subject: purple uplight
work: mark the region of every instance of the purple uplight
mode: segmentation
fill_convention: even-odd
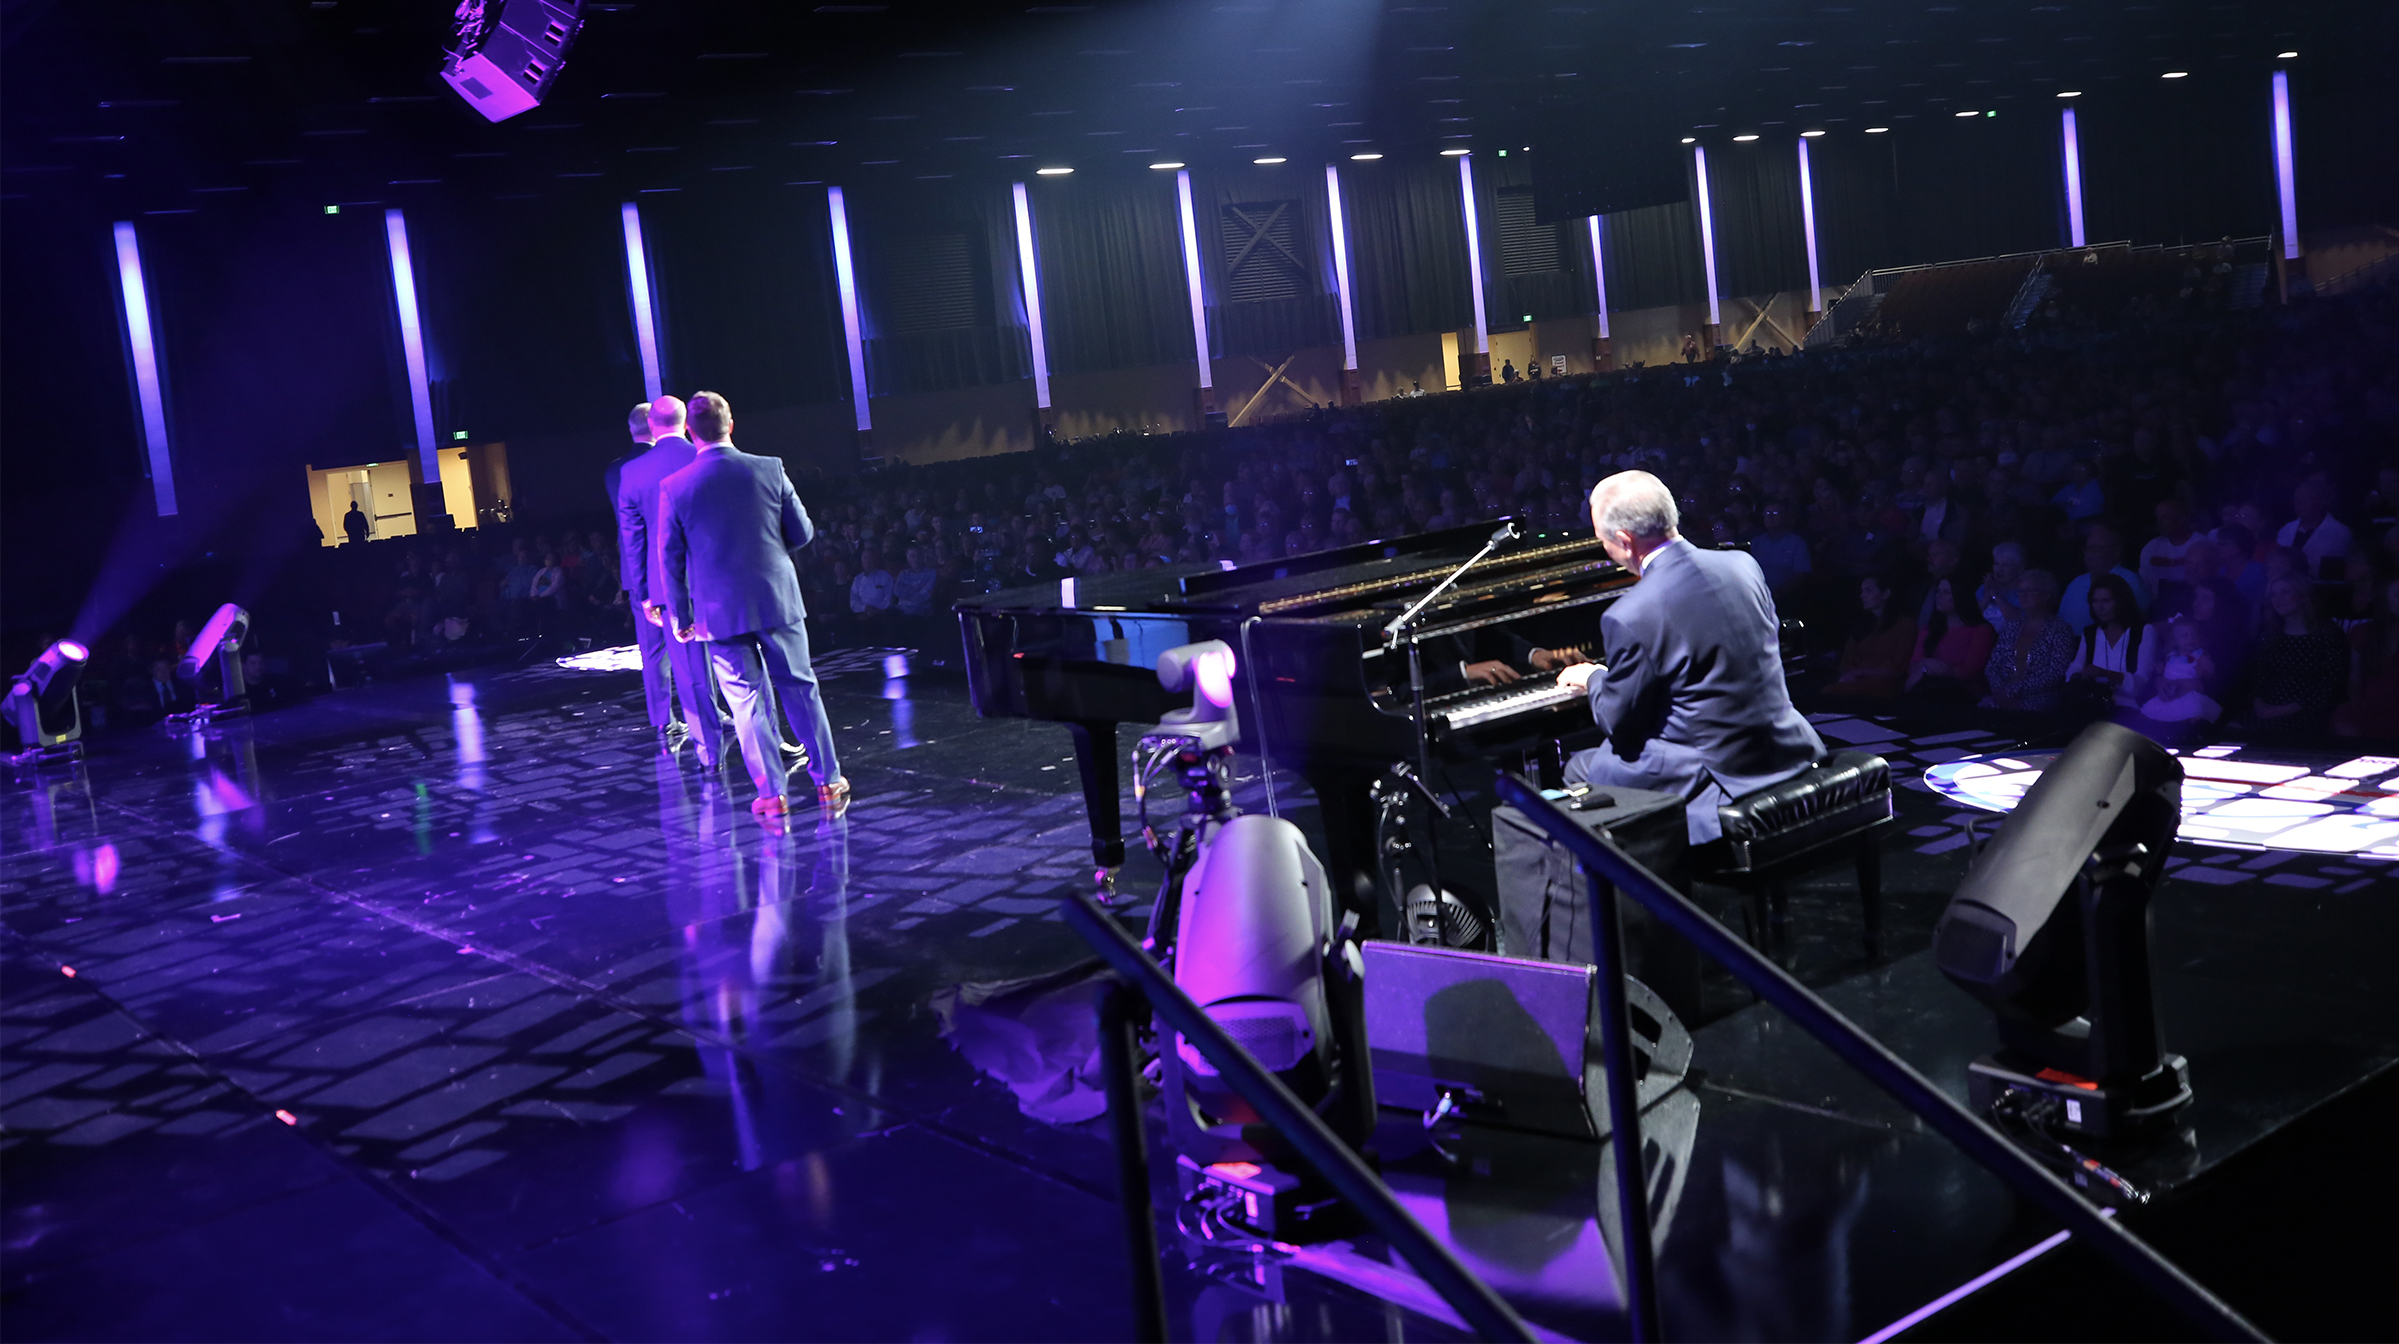
[[[1328,207],[1344,344],[1345,370],[1355,371],[1358,364],[1344,209],[1337,167],[1328,163],[1325,168],[1328,197]]]
[[[1703,252],[1703,265],[1708,306],[1708,322],[1712,327],[1721,323],[1713,241],[1711,206],[1705,147],[1694,145],[1696,175],[1698,216]]]
[[[2294,150],[2287,71],[2277,69],[2272,76],[2274,146],[2281,225],[2286,260],[2294,260],[2301,256],[2296,208]]]
[[[440,482],[439,445],[434,424],[418,298],[404,216],[400,208],[388,208],[384,216],[417,444],[421,480],[428,484]]]
[[[1478,213],[1471,164],[1471,153],[1457,156],[1461,180],[1462,198],[1474,316],[1475,353],[1488,354],[1487,318],[1479,238]]]
[[[1610,335],[1602,240],[1602,217],[1596,214],[1587,218],[1595,282],[1597,327],[1599,337],[1606,340]]]
[[[1819,257],[1813,197],[1809,139],[1802,138],[1797,141],[1799,161],[1799,179],[1803,220],[1803,229],[1809,279],[1809,310],[1822,311],[1823,291],[1820,278]]]
[[[173,516],[178,513],[161,379],[159,375],[155,339],[135,227],[130,221],[114,223],[114,237],[124,313],[157,516]]]
[[[2085,246],[2086,238],[2076,110],[2070,105],[2062,109],[2062,151],[2067,200],[2070,247]]]
[[[1212,363],[1207,335],[1204,296],[1190,180],[1188,170],[1177,170],[1176,175],[1181,241],[1195,341],[1195,353],[1199,389],[1212,390]]]
[[[856,429],[863,432],[871,429],[871,416],[850,237],[843,192],[839,186],[828,186],[828,197],[832,242],[853,399]]]
[[[633,336],[641,345],[641,393],[654,402],[666,389],[666,376],[658,370],[658,313],[653,298],[656,292],[650,286],[650,249],[641,237],[641,208],[629,200],[625,204],[625,276],[628,290],[633,296]]]
[[[1048,366],[1036,251],[1026,183],[1016,182],[1012,192],[1021,281],[1029,334],[1037,407],[1046,410],[1051,406]]]

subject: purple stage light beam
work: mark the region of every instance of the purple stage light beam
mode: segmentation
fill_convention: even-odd
[[[2281,225],[2286,260],[2296,260],[2300,254],[2295,188],[2295,159],[2287,71],[2278,69],[2272,75],[2274,150]]]
[[[1711,327],[1720,325],[1720,310],[1713,241],[1711,204],[1705,147],[1694,145],[1697,192],[1698,216],[1703,252],[1703,269],[1705,277],[1708,308],[1708,322]]]
[[[857,430],[863,432],[871,430],[871,412],[850,236],[843,190],[837,186],[828,186],[828,200],[835,267]]]
[[[1464,222],[1469,259],[1469,269],[1474,315],[1475,353],[1488,355],[1488,332],[1482,264],[1479,242],[1479,224],[1471,162],[1472,155],[1468,153],[1457,156],[1460,170]]]
[[[2075,108],[2070,105],[2062,109],[2062,151],[2068,213],[2070,247],[2085,247],[2086,237],[2077,119]]]
[[[422,483],[431,484],[441,481],[438,443],[430,395],[425,348],[418,297],[405,221],[401,209],[391,208],[385,211],[385,226],[411,402]]]
[[[1037,406],[1045,410],[1052,407],[1037,259],[1027,187],[1024,182],[1013,183],[1012,195],[1022,289],[1029,333]]]
[[[1177,170],[1176,175],[1181,241],[1194,336],[1199,390],[1212,390],[1212,360],[1207,336],[1204,294],[1190,180],[1188,170]]]
[[[621,208],[632,310],[643,371],[646,398],[653,401],[663,394],[663,380],[659,354],[654,297],[642,224],[637,205],[627,201]]]
[[[1809,311],[1819,313],[1823,308],[1823,290],[1820,278],[1819,256],[1813,195],[1809,140],[1801,137],[1798,141],[1799,179],[1803,220],[1803,230],[1809,279]]]
[[[1601,216],[1595,214],[1587,219],[1595,281],[1597,328],[1599,338],[1608,339],[1610,335],[1602,237],[1603,228]]]
[[[135,226],[130,222],[115,222],[114,237],[123,306],[156,511],[159,517],[175,516],[178,512],[162,384],[159,376],[156,343]]]
[[[1358,361],[1351,287],[1345,216],[1338,171],[1335,165],[1327,164],[1325,168],[1332,242],[1344,345],[1345,371],[1358,370]]]

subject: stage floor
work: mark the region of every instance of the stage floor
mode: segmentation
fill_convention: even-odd
[[[826,658],[828,700],[858,801],[845,821],[774,833],[751,817],[738,766],[720,789],[652,748],[631,674],[538,667],[373,685],[193,735],[141,734],[96,743],[86,766],[0,791],[0,1234],[0,1302],[10,1338],[1123,1338],[1130,1329],[1106,1135],[1096,1123],[1033,1120],[1089,1113],[1090,1060],[1044,1056],[1073,1033],[982,1013],[957,988],[1052,974],[1083,959],[1054,902],[1090,872],[1070,745],[1054,726],[974,719],[955,673],[868,651]],[[1863,1092],[1827,1085],[1811,1047],[1716,982],[1673,1218],[1661,1254],[1670,1333],[1686,1338],[1858,1338],[2048,1234],[1990,1181]],[[2242,1069],[2283,1086],[2270,1105],[2224,1101],[2199,1138],[2220,1160],[2304,1110],[2330,1080],[2386,1067],[2399,1050],[2381,962],[2395,929],[2389,869],[2320,856],[2188,850],[2157,902],[2170,1004],[2272,1000],[2282,1010],[2191,1065],[2200,1091]],[[2015,744],[1977,732],[1923,740],[1856,718],[1824,720],[1827,736],[1884,750],[1911,781],[1887,865],[1885,951],[1869,962],[1841,873],[1794,895],[1789,963],[1904,1052],[1946,1059],[1977,1024],[1920,956],[1966,861],[1970,812],[1911,782],[1925,766]],[[1598,1229],[1599,1155],[1478,1137],[1461,1172],[1408,1145],[1407,1116],[1386,1125],[1393,1184],[1551,1332],[1616,1335]],[[1170,1240],[1167,1288],[1176,1332],[1209,1339],[1441,1338],[1457,1333],[1397,1282],[1358,1265],[1264,1275],[1239,1257],[1188,1256]],[[1145,858],[1126,871],[1127,892],[1155,884]],[[1028,1081],[1022,1098],[976,1064]]]

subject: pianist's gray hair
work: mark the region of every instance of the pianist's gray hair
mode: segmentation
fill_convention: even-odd
[[[1646,540],[1675,537],[1680,521],[1674,497],[1661,480],[1647,471],[1633,470],[1616,473],[1600,481],[1591,494],[1590,505],[1595,524],[1602,533],[1627,532],[1636,538]]]

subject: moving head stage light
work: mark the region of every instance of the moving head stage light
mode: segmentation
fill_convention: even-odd
[[[205,669],[214,666],[216,698],[184,714],[172,716],[173,720],[205,722],[218,715],[234,712],[246,707],[246,682],[241,659],[241,647],[248,631],[249,614],[233,602],[222,605],[194,639],[177,666],[177,674],[186,681],[200,687]]]
[[[500,122],[539,106],[557,77],[582,24],[580,0],[460,0],[441,77],[489,121]]]
[[[16,732],[23,752],[13,759],[18,765],[78,752],[82,726],[75,688],[90,658],[86,647],[72,640],[62,640],[50,646],[10,687],[6,697],[5,717]]]
[[[2040,778],[1973,863],[1935,930],[1935,962],[1948,979],[1995,1011],[2003,1048],[1970,1065],[1970,1097],[1976,1106],[2046,1131],[2103,1141],[2161,1134],[2191,1097],[2185,1060],[2162,1049],[2151,978],[2147,908],[2179,826],[2182,766],[2164,747],[2126,728],[2102,722],[2086,729]]]

